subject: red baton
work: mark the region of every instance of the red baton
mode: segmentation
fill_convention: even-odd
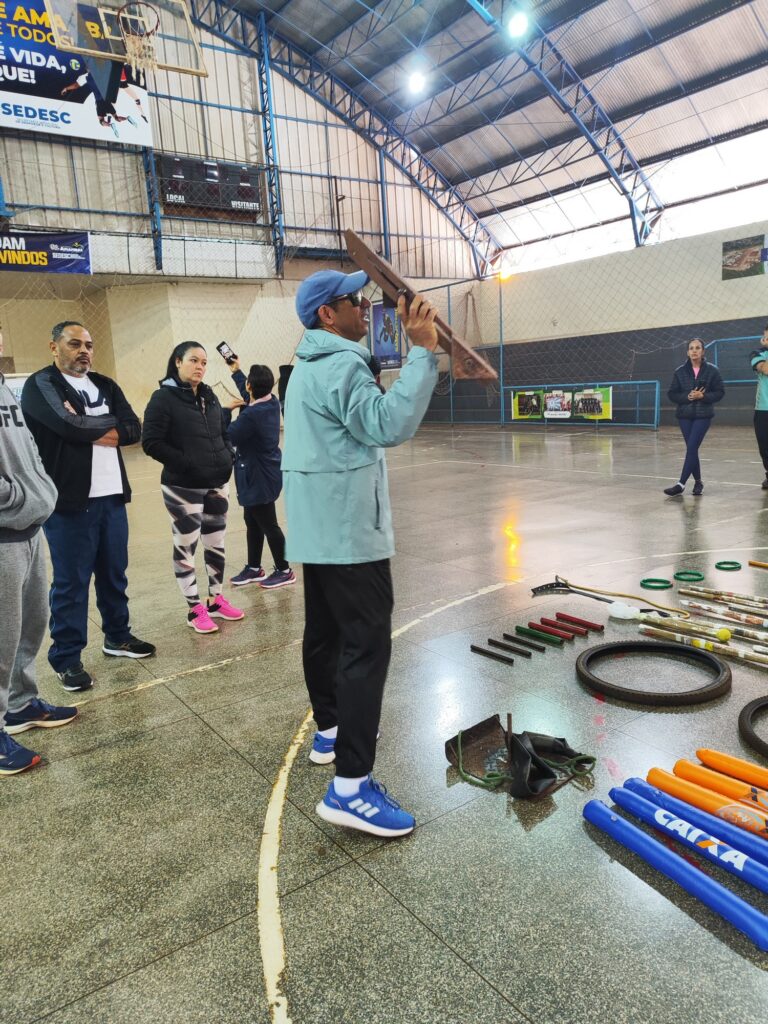
[[[541,621],[545,625],[556,628],[574,635],[583,636],[588,636],[588,629],[575,625],[566,624],[556,619],[542,618]]]
[[[532,621],[527,624],[529,628],[560,638],[562,640],[573,640],[574,638],[573,634],[564,631],[564,630],[551,627],[541,623]]]
[[[600,632],[604,632],[604,625],[595,623],[563,613],[558,612],[555,617],[563,623],[569,623],[583,627],[589,630]]]

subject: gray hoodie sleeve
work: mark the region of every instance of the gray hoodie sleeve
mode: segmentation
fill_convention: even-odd
[[[56,488],[46,473],[41,461],[33,438],[26,425],[21,410],[12,393],[0,374],[0,542],[15,539],[15,535],[20,535],[43,524],[54,509],[57,498]]]

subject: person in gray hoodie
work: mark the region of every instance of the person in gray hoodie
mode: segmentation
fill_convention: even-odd
[[[35,728],[50,728],[70,723],[78,714],[77,708],[53,706],[40,699],[36,680],[35,659],[46,632],[48,612],[46,567],[40,529],[53,510],[57,499],[56,487],[46,473],[19,406],[0,372],[0,577],[3,581],[4,613],[0,620],[0,776],[17,774],[39,763],[41,756],[16,742],[13,735]]]

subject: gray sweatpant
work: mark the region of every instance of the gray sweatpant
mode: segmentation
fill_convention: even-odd
[[[0,728],[4,722],[6,710],[19,711],[38,695],[35,667],[35,659],[46,632],[48,612],[47,591],[47,577],[42,538],[43,534],[40,529],[31,540],[0,544],[0,576],[4,592],[3,613],[0,617]]]

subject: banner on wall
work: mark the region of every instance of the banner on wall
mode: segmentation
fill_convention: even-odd
[[[601,387],[589,388],[574,392],[572,416],[591,420],[612,420],[612,387]]]
[[[746,238],[723,243],[722,248],[722,280],[731,280],[747,277],[763,275],[768,273],[768,235],[757,235]]]
[[[401,327],[399,319],[394,308],[383,303],[374,303],[371,308],[370,326],[372,343],[371,350],[381,364],[382,369],[398,368],[402,365],[401,346]]]
[[[92,59],[60,50],[55,46],[43,0],[0,0],[0,127],[19,129],[128,145],[152,146],[152,138],[147,95],[143,75],[116,61]]]
[[[544,403],[544,390],[539,390],[512,391],[512,418],[518,420],[539,420],[543,419]]]
[[[544,419],[570,419],[572,414],[572,409],[573,393],[569,390],[552,389],[544,392]]]
[[[0,235],[0,270],[21,271],[29,272],[91,274],[89,243],[89,235],[85,233],[60,233],[54,234],[15,231],[7,235]]]

